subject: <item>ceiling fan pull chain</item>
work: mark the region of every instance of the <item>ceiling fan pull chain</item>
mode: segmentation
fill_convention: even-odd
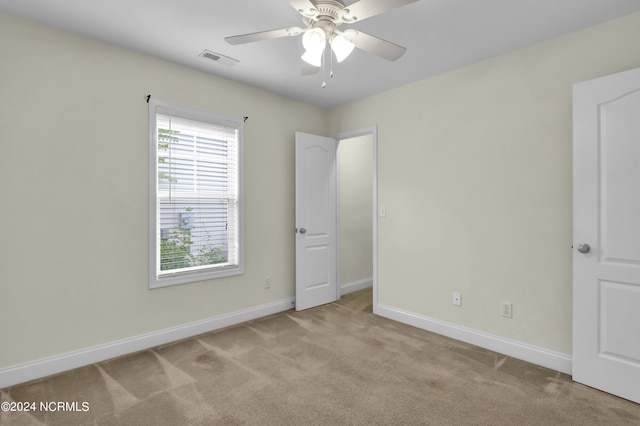
[[[329,54],[330,58],[330,79],[334,78],[333,77],[333,55],[330,50],[328,54]]]
[[[326,48],[322,56],[322,77],[323,79],[321,87],[324,89],[325,87],[326,89],[326,71],[325,67],[326,59]]]

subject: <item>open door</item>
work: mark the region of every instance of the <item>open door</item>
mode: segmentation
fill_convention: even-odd
[[[337,143],[336,139],[296,132],[295,138],[296,176],[296,189],[296,310],[302,310],[332,302],[337,301],[337,256],[336,157]]]
[[[574,241],[573,268],[574,272],[573,295],[573,380],[616,395],[640,403],[640,103],[640,68],[622,73],[576,84],[574,90]]]

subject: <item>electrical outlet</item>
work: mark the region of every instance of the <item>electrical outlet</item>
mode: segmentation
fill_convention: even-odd
[[[502,316],[507,318],[511,318],[513,317],[513,313],[512,308],[513,310],[512,303],[510,302],[504,302],[503,300],[502,305]]]
[[[461,306],[461,293],[459,292],[453,292],[453,304],[457,306]]]
[[[270,289],[271,287],[271,278],[269,277],[268,276],[265,280],[265,284],[264,288],[266,289]]]

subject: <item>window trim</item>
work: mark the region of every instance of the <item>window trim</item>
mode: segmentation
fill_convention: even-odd
[[[149,224],[148,247],[149,251],[148,264],[148,284],[150,289],[176,285],[244,274],[244,184],[243,169],[244,121],[242,117],[224,115],[206,110],[157,99],[149,98],[149,166],[148,185],[149,199],[148,210]],[[216,266],[212,265],[171,273],[164,272],[162,276],[158,276],[160,257],[158,252],[160,233],[158,227],[159,215],[157,185],[158,177],[158,151],[156,113],[200,122],[237,128],[238,132],[237,148],[238,152],[238,200],[237,204],[238,218],[238,260],[237,265]]]

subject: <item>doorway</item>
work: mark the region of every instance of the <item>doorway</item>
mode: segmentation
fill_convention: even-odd
[[[337,300],[344,294],[369,287],[373,289],[372,303],[374,310],[377,303],[377,159],[377,130],[375,126],[340,134],[334,139],[296,131],[296,310],[303,310]],[[343,161],[341,175],[339,169],[338,154],[340,143],[344,148],[341,157]],[[342,207],[339,201],[340,196],[339,173],[344,182]],[[342,250],[340,241],[342,232],[345,236]],[[353,225],[359,221],[365,221],[363,226]]]
[[[338,242],[338,277],[337,296],[372,287],[374,304],[376,300],[377,252],[377,128],[373,126],[338,135],[337,162],[337,170]]]

